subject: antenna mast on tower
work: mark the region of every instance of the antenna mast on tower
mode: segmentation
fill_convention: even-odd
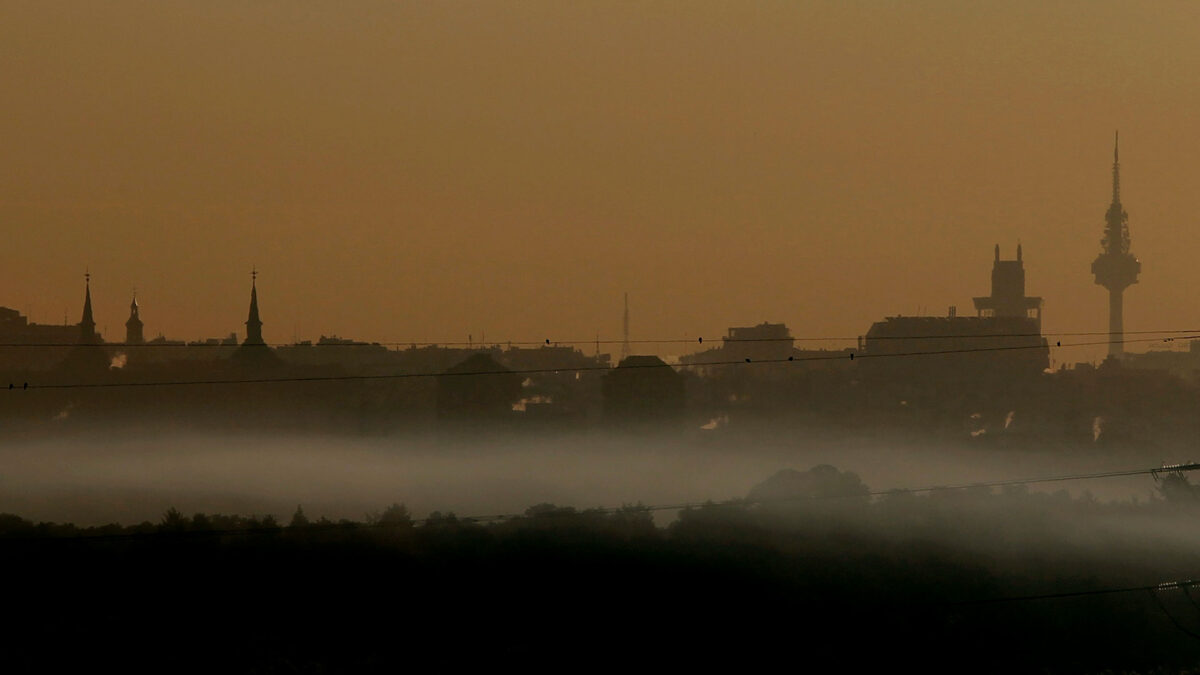
[[[627,291],[624,295],[623,337],[622,349],[621,356],[622,360],[630,355],[630,343],[629,332],[630,324],[628,300],[628,295]]]

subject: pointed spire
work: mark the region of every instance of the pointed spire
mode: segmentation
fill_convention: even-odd
[[[85,271],[85,301],[80,326],[80,342],[87,344],[95,342],[97,337],[93,315],[92,305],[90,293],[90,271]]]
[[[624,293],[623,338],[621,356],[622,360],[630,356],[629,319],[628,292]]]
[[[140,308],[136,299],[136,289],[134,289],[133,296],[130,307],[130,316],[126,323],[126,344],[140,344],[144,342],[143,323],[140,319]]]
[[[250,304],[248,318],[245,323],[247,331],[244,344],[255,345],[261,345],[265,344],[261,333],[262,323],[260,319],[257,298],[256,284],[257,272],[256,268],[252,268],[252,287]]]

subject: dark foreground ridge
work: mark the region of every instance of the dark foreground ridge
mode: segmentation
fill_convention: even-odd
[[[804,671],[857,672],[867,668],[970,672],[1182,672],[1200,662],[1200,611],[1187,584],[1158,587],[1159,582],[1200,577],[1200,547],[1194,546],[1200,496],[1181,475],[1167,475],[1153,501],[1112,503],[1010,487],[943,490],[924,495],[901,493],[873,500],[857,476],[824,465],[805,472],[781,471],[747,495],[759,505],[713,505],[683,510],[676,522],[658,528],[644,506],[586,512],[542,503],[514,519],[482,525],[437,512],[418,522],[399,504],[359,522],[309,519],[300,508],[285,526],[274,519],[167,512],[160,523],[92,528],[33,523],[12,515],[0,516],[0,545],[9,575],[1,666],[11,672],[103,664],[244,672],[394,671],[405,666],[538,665],[560,668],[764,663],[781,659]],[[789,495],[837,495],[839,499],[783,500]]]

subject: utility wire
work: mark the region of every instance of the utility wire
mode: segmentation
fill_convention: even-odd
[[[1151,596],[1154,602],[1163,613],[1174,626],[1177,630],[1194,639],[1200,640],[1200,635],[1184,626],[1167,608],[1158,596],[1156,590],[1149,590],[1148,592]],[[1179,586],[1186,593],[1186,587]]]
[[[503,346],[615,345],[627,342],[631,344],[704,344],[705,337],[694,338],[635,339],[629,340],[597,339],[563,340],[548,338],[541,340],[455,341],[311,342],[273,342],[265,345],[274,348],[305,348],[309,347],[330,348],[359,348],[376,346],[391,347],[462,347],[478,349],[488,349]],[[940,334],[885,336],[794,336],[775,338],[743,338],[721,337],[709,340],[709,344],[722,343],[754,343],[827,341],[850,342],[861,339],[878,340],[980,339],[991,338],[1048,337],[1086,337],[1124,335],[1176,335],[1172,339],[1200,338],[1200,329],[1173,330],[1065,332]],[[51,348],[104,347],[116,349],[138,349],[187,348],[191,349],[218,348],[235,349],[241,344],[199,342],[87,343],[40,343],[0,343],[0,348]]]
[[[1200,585],[1200,580],[1187,579],[1150,585],[1105,588],[1076,591],[1014,596],[1007,596],[960,601],[949,604],[956,606],[970,606],[1050,600],[1141,592],[1150,592],[1152,595],[1159,591],[1174,590],[1185,590],[1190,587]]]
[[[1199,605],[1186,587],[1181,589],[1191,605],[1200,613],[1200,603]]]
[[[452,378],[480,376],[550,374],[564,372],[610,372],[615,369],[606,365],[589,365],[552,368],[505,369],[482,371],[450,372],[406,372],[381,374],[323,375],[265,378],[240,378],[197,380],[125,381],[55,383],[9,383],[8,391],[21,391],[39,389],[100,389],[149,387],[291,383],[316,382],[391,380],[421,378]],[[626,370],[668,367],[678,369],[769,364],[803,363],[808,362],[913,357],[1015,351],[1035,349],[1048,349],[1047,345],[1013,345],[904,352],[859,353],[855,352],[812,356],[754,360],[750,358],[696,363],[639,363],[620,365],[621,370]],[[1113,340],[1057,344],[1055,348],[1069,348],[1112,344]],[[1159,338],[1142,338],[1114,341],[1123,344],[1159,340]]]

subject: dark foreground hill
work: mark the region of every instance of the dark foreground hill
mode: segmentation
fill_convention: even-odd
[[[10,672],[100,668],[225,672],[390,672],[515,667],[623,670],[722,666],[816,672],[1119,672],[1182,672],[1200,662],[1200,607],[1182,590],[1128,591],[1038,600],[990,600],[1066,592],[1122,589],[1200,575],[1196,512],[1186,497],[1110,505],[1057,495],[966,490],[869,501],[842,479],[839,498],[716,505],[685,511],[668,528],[657,528],[643,507],[588,513],[541,504],[521,517],[484,524],[438,514],[416,523],[398,506],[364,523],[311,521],[299,512],[286,527],[272,520],[168,513],[159,524],[85,529],[0,517],[0,544],[7,578],[0,668]],[[784,479],[765,483],[760,493],[806,482]]]

